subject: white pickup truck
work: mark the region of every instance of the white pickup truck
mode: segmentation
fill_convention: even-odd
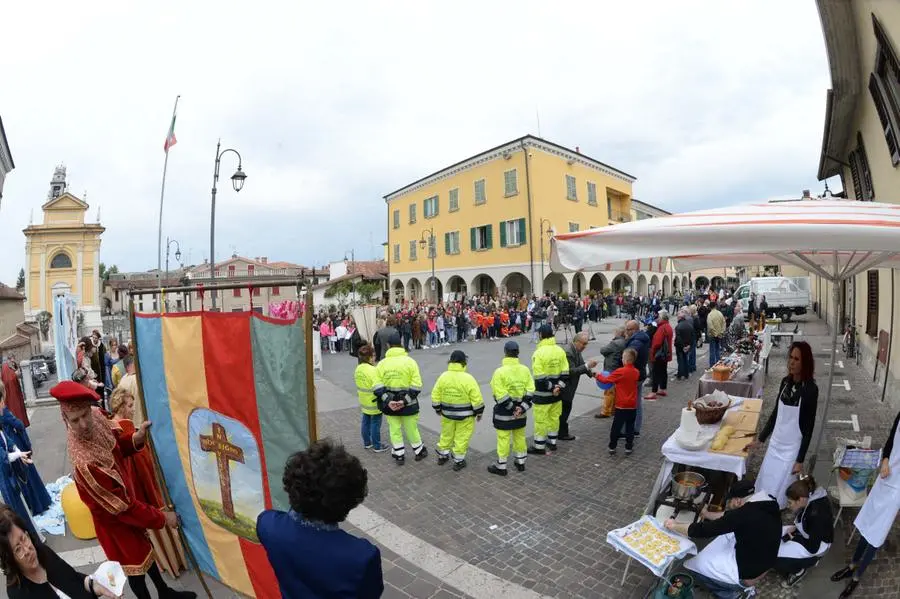
[[[801,315],[806,313],[810,305],[810,286],[809,277],[756,277],[739,287],[733,296],[742,303],[742,310],[747,313],[751,294],[755,294],[758,305],[764,295],[768,306],[767,316],[777,316],[786,322],[790,321],[793,315]]]

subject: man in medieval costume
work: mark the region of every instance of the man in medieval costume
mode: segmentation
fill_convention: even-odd
[[[175,512],[163,511],[138,500],[124,460],[144,447],[150,422],[144,422],[135,432],[128,434],[121,429],[113,429],[109,422],[95,406],[101,399],[95,392],[73,381],[63,381],[51,389],[51,395],[58,400],[68,431],[68,452],[72,462],[75,482],[80,497],[90,510],[94,523],[98,540],[108,559],[121,564],[134,594],[139,599],[151,599],[144,575],[149,573],[160,599],[194,599],[196,594],[189,591],[176,591],[167,586],[155,561],[152,546],[146,533],[147,529],[159,530],[166,526],[176,528],[178,520]]]

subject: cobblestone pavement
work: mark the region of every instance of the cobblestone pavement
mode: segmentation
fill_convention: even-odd
[[[347,355],[324,356],[324,378],[334,384],[329,395],[327,384],[320,387],[319,404],[337,403],[320,416],[320,434],[341,438],[364,462],[371,475],[366,505],[391,521],[436,546],[487,571],[542,594],[564,598],[608,598],[642,597],[654,582],[650,572],[633,564],[624,585],[620,585],[626,559],[605,543],[606,533],[640,517],[662,458],[659,449],[666,437],[677,427],[679,410],[696,394],[697,374],[687,382],[669,382],[669,397],[645,405],[644,426],[632,457],[606,455],[609,421],[596,421],[589,412],[599,407],[600,393],[590,381],[581,381],[576,412],[582,414],[570,423],[576,442],[560,443],[560,451],[549,457],[529,457],[526,473],[511,472],[506,478],[493,477],[485,471],[495,456],[483,442],[468,454],[469,467],[458,474],[436,465],[433,457],[420,463],[409,460],[404,467],[395,466],[388,454],[372,454],[360,449],[357,410],[352,404],[354,360]],[[829,420],[848,420],[856,413],[862,431],[854,433],[849,423],[829,423],[819,455],[818,481],[826,484],[836,435],[854,437],[873,436],[873,446],[881,446],[896,412],[880,402],[880,392],[853,362],[838,368]],[[773,573],[758,587],[760,597],[837,597],[842,587],[826,580],[853,550],[844,548],[842,530],[838,531],[834,548],[796,589],[783,590]],[[900,554],[896,528],[853,597],[896,598],[900,587]],[[810,315],[800,326],[816,355],[821,407],[824,402],[830,341],[823,324]],[[463,344],[474,376],[484,385],[502,357],[502,341]],[[454,346],[412,353],[421,365],[424,382],[423,404],[428,405],[428,393]],[[765,391],[764,417],[770,412],[780,379],[785,373],[786,347],[774,349]],[[423,413],[421,429],[424,441],[431,448],[436,443],[436,422]],[[584,353],[593,357],[616,323],[595,326],[598,338]],[[526,338],[519,338],[524,363],[529,363],[533,347]],[[751,456],[750,473],[757,471],[763,452]],[[477,426],[482,434],[494,435],[487,418]],[[707,361],[705,347],[697,361],[702,367]],[[843,520],[846,527],[852,522],[852,514]]]

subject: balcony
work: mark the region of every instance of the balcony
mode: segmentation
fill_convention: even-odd
[[[624,212],[616,210],[609,210],[609,220],[610,224],[616,224],[620,223],[629,222],[633,219],[630,212]]]

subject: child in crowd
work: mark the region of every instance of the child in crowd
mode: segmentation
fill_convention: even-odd
[[[640,372],[633,366],[638,353],[632,348],[627,348],[622,355],[623,366],[606,376],[601,373],[596,374],[596,380],[603,383],[613,383],[615,387],[615,411],[610,433],[609,454],[615,455],[618,442],[624,426],[626,442],[625,454],[630,455],[633,449],[634,429],[637,407],[637,397]]]
[[[372,345],[367,343],[358,349],[358,365],[355,371],[355,378],[362,415],[361,420],[361,432],[364,449],[370,449],[380,454],[388,449],[381,444],[381,434],[382,412],[378,407],[373,390],[376,385],[377,377],[376,369],[374,365],[374,349]]]

